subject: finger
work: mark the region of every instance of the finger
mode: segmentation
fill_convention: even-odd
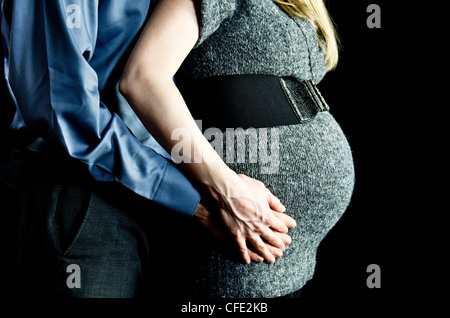
[[[258,254],[262,257],[269,263],[273,263],[275,262],[275,258],[271,252],[269,250],[267,246],[262,240],[260,236],[257,235],[250,238],[248,238],[248,240],[252,245]]]
[[[295,219],[294,219],[288,215],[284,213],[274,213],[274,216],[280,220],[284,224],[289,228],[295,228],[297,224],[296,223]]]
[[[283,254],[283,251],[271,245],[267,244],[267,247],[270,252],[273,256],[277,258],[281,258]]]
[[[282,242],[283,240],[284,245],[288,245],[292,243],[292,239],[289,235],[281,233],[275,233],[275,235],[278,235],[281,240]]]
[[[240,235],[238,235],[238,236],[236,239],[237,244],[240,255],[245,264],[249,264],[251,261],[249,254],[249,250],[246,245],[246,242],[244,237]]]
[[[260,236],[263,237],[267,242],[267,243],[283,251],[285,250],[285,245],[282,239],[277,235],[270,229],[268,229]]]
[[[274,210],[278,212],[283,212],[287,209],[286,208],[277,197],[272,194],[266,187],[264,183],[256,179],[251,178],[243,174],[239,174],[240,177],[244,180],[258,187],[263,189],[267,189],[269,206]]]
[[[268,249],[276,258],[280,258],[283,256],[283,252],[284,250],[277,248],[269,244],[266,244],[266,245]],[[280,238],[285,245],[289,245],[292,241],[290,236],[286,234],[278,233],[273,233],[276,235]]]
[[[265,260],[264,259],[263,257],[262,257],[258,254],[250,249],[248,249],[248,252],[250,259],[254,261],[259,263]]]
[[[282,233],[286,233],[288,232],[288,228],[287,226],[278,216],[279,213],[273,211],[269,211],[266,215],[265,219],[264,220],[264,224],[276,231]]]
[[[269,206],[274,211],[282,213],[286,211],[286,207],[282,204],[280,200],[269,191],[271,190],[267,190],[267,194],[268,196],[267,198]]]
[[[274,234],[275,235],[279,237],[283,243],[284,245],[288,245],[292,243],[292,237],[287,234],[277,232],[273,232]]]

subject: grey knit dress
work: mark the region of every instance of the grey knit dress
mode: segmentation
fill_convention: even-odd
[[[287,207],[286,213],[296,219],[297,227],[289,231],[293,241],[287,248],[282,258],[271,264],[265,262],[246,265],[234,259],[200,232],[198,239],[212,244],[195,244],[196,248],[187,264],[193,285],[189,292],[193,296],[220,298],[255,297],[273,297],[282,296],[300,289],[313,277],[317,248],[325,236],[341,217],[349,204],[354,184],[354,169],[350,147],[340,127],[329,112],[320,113],[312,120],[306,123],[253,130],[259,144],[256,163],[248,153],[245,160],[237,160],[236,134],[231,142],[225,133],[220,136],[215,135],[213,139],[223,141],[222,155],[225,162],[235,171],[263,181],[266,185]],[[180,69],[177,77],[194,79],[236,74],[265,74],[281,76],[292,76],[300,80],[314,80],[317,84],[325,74],[324,55],[319,46],[315,31],[308,21],[291,17],[270,0],[204,0],[198,2],[201,28],[200,39]]]

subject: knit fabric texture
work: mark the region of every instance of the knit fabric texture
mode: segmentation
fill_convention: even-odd
[[[324,52],[320,49],[316,33],[311,23],[305,20],[289,16],[271,0],[204,0],[198,1],[200,24],[200,37],[194,49],[189,55],[179,71],[178,76],[190,78],[202,78],[221,75],[244,74],[264,74],[282,76],[291,76],[301,80],[312,80],[318,84],[327,71],[324,63]]]
[[[267,171],[270,160],[261,160],[262,147],[258,149],[257,162],[250,162],[248,154],[244,163],[232,158],[224,158],[225,162],[235,171],[263,181],[266,185],[287,207],[286,213],[296,219],[297,227],[289,232],[293,240],[282,257],[273,264],[252,262],[248,265],[243,264],[201,233],[189,234],[187,241],[200,240],[188,246],[197,246],[191,258],[186,264],[191,282],[190,296],[221,298],[275,297],[285,295],[302,288],[313,276],[317,249],[321,241],[340,218],[349,204],[354,184],[354,170],[351,150],[340,127],[329,112],[320,113],[312,120],[303,124],[274,127],[266,130],[256,129],[257,141],[266,138],[268,151],[276,160],[274,171]],[[201,30],[198,42],[181,67],[176,79],[185,80],[237,74],[263,74],[294,77],[300,80],[313,80],[318,84],[325,74],[324,53],[320,48],[314,28],[310,22],[289,16],[271,0],[203,0],[198,3]],[[237,144],[234,140],[226,142],[227,136],[222,134],[215,140],[223,140],[222,154],[238,152]]]
[[[288,231],[293,241],[287,247],[282,257],[273,264],[259,263],[244,264],[228,251],[199,233],[189,233],[189,238],[199,240],[189,245],[197,247],[194,252],[191,247],[187,274],[191,278],[189,295],[201,297],[225,298],[268,298],[282,296],[300,289],[313,277],[317,248],[325,236],[337,222],[349,204],[354,184],[354,172],[351,151],[343,132],[330,113],[324,112],[317,115],[314,120],[302,124],[235,131],[234,136],[226,133],[216,134],[214,140],[223,140],[223,159],[232,170],[262,181],[274,195],[278,197],[287,208],[286,213],[296,219],[297,227]],[[239,135],[246,139],[245,160],[238,160],[239,148]],[[255,152],[251,146],[256,144],[258,148],[256,161],[249,159]]]

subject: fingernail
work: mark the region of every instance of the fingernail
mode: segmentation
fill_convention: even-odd
[[[290,225],[292,229],[293,228],[297,226],[297,224],[295,220],[293,220]]]
[[[290,236],[288,236],[286,241],[288,242],[285,244],[291,244],[292,240]]]
[[[279,258],[281,258],[283,254],[284,253],[280,250],[279,249],[276,253],[276,256]]]

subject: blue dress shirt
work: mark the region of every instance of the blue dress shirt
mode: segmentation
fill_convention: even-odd
[[[1,24],[5,54],[4,68],[7,84],[16,106],[16,111],[11,127],[15,130],[24,128],[39,136],[57,143],[71,156],[87,164],[90,172],[95,179],[101,181],[118,181],[136,193],[167,207],[187,215],[193,215],[200,199],[199,193],[186,178],[172,163],[168,154],[160,150],[156,142],[144,144],[135,137],[119,115],[110,111],[100,98],[120,59],[129,47],[145,21],[151,0],[14,0],[10,17],[5,19],[4,9],[8,0],[2,0]]]

